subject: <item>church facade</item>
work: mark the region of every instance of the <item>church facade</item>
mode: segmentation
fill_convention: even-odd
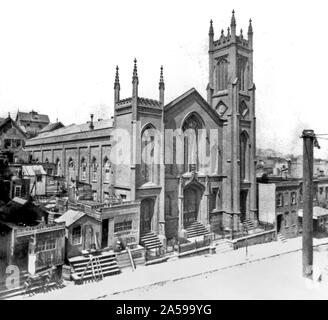
[[[161,241],[178,237],[187,238],[199,229],[214,230],[214,226],[222,230],[240,230],[242,223],[248,220],[257,223],[255,161],[256,139],[255,106],[255,86],[253,82],[253,34],[251,20],[248,29],[248,38],[244,38],[242,32],[237,36],[234,11],[226,34],[223,30],[220,37],[215,41],[212,20],[209,32],[209,81],[207,87],[207,99],[205,99],[193,88],[166,104],[164,100],[165,87],[162,67],[160,74],[158,99],[141,98],[138,93],[139,82],[136,59],[134,62],[131,97],[122,99],[120,93],[119,68],[116,69],[114,88],[114,116],[109,120],[90,121],[86,124],[69,126],[50,132],[45,132],[27,141],[26,148],[34,161],[55,163],[57,170],[56,174],[64,176],[68,185],[76,180],[84,181],[92,186],[95,202],[103,203],[113,192],[125,201],[134,201],[140,203],[139,234],[155,233]]]

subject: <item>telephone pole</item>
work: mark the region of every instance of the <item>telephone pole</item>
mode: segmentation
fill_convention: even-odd
[[[315,135],[313,130],[303,130],[302,134],[303,142],[303,206],[302,229],[302,251],[303,255],[302,259],[303,263],[303,275],[304,277],[312,279],[313,269],[313,151],[314,141],[316,140]]]

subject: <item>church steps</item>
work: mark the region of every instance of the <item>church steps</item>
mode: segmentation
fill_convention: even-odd
[[[162,247],[162,244],[156,234],[152,232],[148,232],[143,234],[142,234],[140,238],[140,244],[144,246],[147,249],[156,249]]]

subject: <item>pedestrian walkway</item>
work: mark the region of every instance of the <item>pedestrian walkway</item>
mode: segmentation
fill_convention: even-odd
[[[119,275],[106,278],[99,282],[93,282],[77,286],[70,284],[61,290],[56,291],[43,294],[38,294],[32,297],[18,297],[18,299],[79,299],[97,299],[107,297],[111,295],[153,285],[158,285],[163,284],[169,281],[176,281],[237,266],[296,251],[301,250],[302,246],[302,237],[290,239],[284,243],[278,242],[272,242],[248,247],[224,253],[210,255],[210,254],[185,258],[154,265],[138,267],[135,271],[129,270],[125,270]],[[314,246],[319,246],[324,244],[328,244],[328,238],[314,239]],[[321,270],[324,266],[316,266],[314,260],[314,267]]]

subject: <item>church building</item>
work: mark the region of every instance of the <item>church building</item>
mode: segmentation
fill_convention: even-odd
[[[134,61],[132,80],[132,96],[127,98],[120,97],[119,67],[116,68],[114,87],[114,115],[111,119],[94,121],[92,116],[88,123],[60,128],[55,131],[40,133],[37,137],[27,140],[26,147],[33,159],[56,164],[57,175],[63,175],[68,186],[77,180],[86,182],[92,186],[95,202],[103,203],[113,192],[124,201],[140,202],[139,232],[141,242],[143,236],[152,233],[164,244],[167,239],[178,238],[187,238],[211,233],[217,230],[229,232],[242,230],[244,223],[257,224],[255,157],[256,143],[255,100],[255,86],[253,82],[253,32],[250,20],[246,39],[242,31],[237,35],[235,15],[233,11],[229,28],[215,39],[212,20],[209,31],[209,78],[207,86],[207,98],[205,99],[193,88],[182,94],[169,103],[165,103],[164,98],[165,86],[162,66],[160,72],[158,100],[140,97],[138,92],[139,84],[137,61]]]

